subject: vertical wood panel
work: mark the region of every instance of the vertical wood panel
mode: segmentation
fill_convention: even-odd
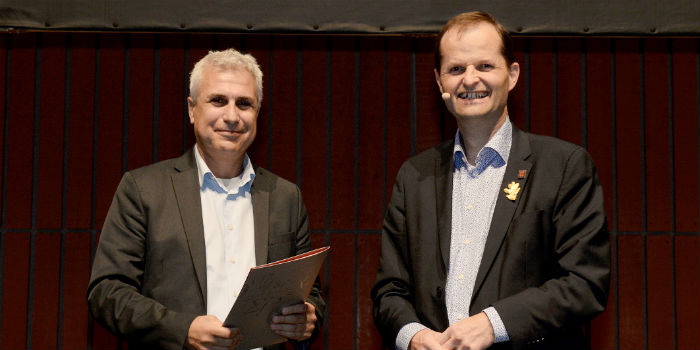
[[[70,109],[69,120],[69,140],[67,146],[69,150],[68,158],[64,161],[68,161],[66,204],[66,227],[74,229],[79,228],[90,228],[92,217],[92,194],[93,152],[93,137],[96,85],[95,87],[96,38],[95,34],[71,34],[70,49],[71,55],[70,78],[71,82],[69,100]]]
[[[586,41],[588,51],[586,57],[586,78],[587,82],[586,103],[588,130],[588,137],[587,148],[596,165],[599,177],[602,185],[606,212],[609,227],[611,227],[613,219],[614,192],[613,153],[614,148],[613,139],[613,131],[615,127],[613,111],[612,68],[611,39],[592,39]]]
[[[185,130],[183,121],[188,121],[186,98],[189,81],[186,77],[184,44],[186,39],[185,34],[172,34],[170,35],[160,35],[159,76],[159,96],[155,96],[158,100],[158,126],[158,160],[162,160],[180,156],[183,152],[183,134]]]
[[[554,72],[553,39],[549,38],[544,38],[532,41],[530,60],[530,96],[531,132],[543,135],[554,135]]]
[[[415,54],[415,74],[414,78],[415,86],[415,137],[416,153],[434,146],[441,142],[445,135],[441,135],[441,125],[445,125],[444,129],[448,136],[453,138],[456,131],[456,124],[453,117],[446,110],[435,80],[434,69],[435,64],[434,53],[434,38],[414,38],[412,43]],[[410,85],[404,88],[409,89]]]
[[[331,197],[331,229],[352,229],[354,225],[354,146],[354,134],[355,126],[354,122],[355,100],[355,56],[354,51],[356,39],[347,37],[334,37],[332,42],[331,65],[332,74],[331,79]]]
[[[95,165],[97,174],[96,213],[96,227],[101,228],[114,193],[122,174],[122,158],[123,126],[124,109],[129,107],[124,105],[125,63],[125,36],[118,34],[101,34],[99,38],[99,66],[98,103],[97,138],[97,161]]]
[[[360,40],[359,46],[363,50],[360,58],[359,91],[359,129],[358,160],[359,165],[358,186],[358,209],[357,218],[358,228],[368,230],[375,229],[381,225],[382,207],[383,143],[384,119],[384,93],[385,85],[384,81],[385,37],[367,37]]]
[[[298,89],[297,72],[297,62],[298,36],[273,36],[273,54],[271,92],[267,107],[269,112],[268,118],[272,126],[270,155],[272,160],[269,169],[289,181],[296,182],[297,126],[297,93]]]
[[[617,175],[618,193],[624,195],[624,199],[618,202],[618,231],[642,231],[642,181],[641,152],[640,99],[641,89],[640,66],[639,41],[635,39],[617,39],[615,43],[615,58],[616,82],[615,91],[616,109]]]
[[[40,97],[40,115],[39,146],[38,187],[37,191],[38,199],[36,205],[37,209],[36,224],[38,228],[57,228],[61,226],[62,210],[62,183],[63,153],[65,101],[66,61],[66,35],[61,33],[51,34],[42,34]]]
[[[700,88],[698,80],[698,39],[672,39],[673,61],[673,71],[673,130],[674,137],[673,144],[674,157],[673,162],[675,178],[675,229],[680,232],[699,232],[698,216],[700,212],[698,196],[689,194],[699,194],[698,151],[699,147],[698,132],[698,91]]]
[[[327,164],[326,160],[328,139],[326,118],[327,106],[327,39],[322,37],[302,37],[302,86],[303,90],[301,103],[302,107],[302,166],[303,172],[301,183],[303,193],[309,216],[310,229],[320,229],[326,228],[326,190],[327,186],[326,173]]]
[[[581,138],[582,114],[582,74],[581,67],[583,44],[582,38],[564,38],[562,39],[556,39],[557,53],[557,73],[555,78],[557,83],[556,95],[556,120],[557,128],[555,131],[558,138],[580,145],[584,144]],[[609,101],[609,83],[605,85],[609,81],[609,65],[606,67],[594,67],[597,68],[603,68],[603,72],[608,72],[603,86],[594,86],[608,92],[607,99]],[[601,119],[610,120],[602,116],[598,116],[589,114],[588,119]],[[586,73],[591,70],[589,68]],[[591,89],[587,89],[586,93]]]
[[[513,48],[516,62],[518,62],[520,66],[520,73],[518,81],[515,88],[509,93],[508,106],[509,117],[516,126],[522,130],[528,130],[527,117],[528,112],[527,107],[526,94],[529,88],[528,81],[529,70],[527,57],[528,57],[528,38],[518,37],[513,38]]]
[[[23,34],[21,38],[11,41],[10,73],[9,80],[10,85],[8,105],[9,112],[8,125],[4,126],[9,129],[7,144],[7,173],[5,193],[6,197],[6,220],[5,225],[9,228],[29,228],[31,224],[31,195],[32,191],[34,116],[35,75],[35,54],[37,42],[37,34]]]
[[[128,129],[125,141],[128,142],[127,161],[127,170],[147,165],[153,163],[153,108],[154,94],[154,46],[155,42],[153,34],[143,34],[139,35],[130,35],[129,39],[128,86]]]
[[[271,154],[271,143],[270,120],[271,116],[270,112],[270,104],[274,104],[274,98],[270,81],[271,50],[272,52],[271,44],[272,40],[271,36],[256,36],[253,38],[248,38],[246,45],[248,52],[255,57],[263,73],[263,95],[262,106],[257,119],[257,133],[256,138],[249,150],[249,155],[253,163],[260,165],[269,169]]]
[[[64,312],[61,321],[63,325],[62,344],[64,349],[86,349],[88,344],[88,311],[85,293],[89,279],[90,253],[90,235],[82,233],[67,233],[65,241],[65,247],[66,251],[71,253],[65,255],[65,263],[63,293],[63,308]]]
[[[381,337],[374,324],[372,316],[372,301],[370,297],[370,292],[374,283],[379,262],[381,236],[376,234],[366,234],[364,235],[358,235],[358,248],[357,252],[358,266],[358,284],[356,288],[357,298],[357,322],[358,326],[357,335],[357,349],[382,349],[382,344]]]
[[[59,300],[60,233],[52,232],[50,233],[39,233],[36,237],[36,249],[34,275],[34,296],[32,302],[33,307],[32,332],[32,349],[57,349],[58,312]]]
[[[0,349],[22,349],[26,347],[27,325],[29,258],[30,237],[28,233],[4,233],[4,270],[2,274],[3,285],[2,296],[2,315],[0,337]]]
[[[397,172],[404,161],[409,158],[411,145],[410,132],[411,115],[410,92],[407,88],[410,84],[410,64],[411,42],[410,38],[393,38],[388,41],[386,102],[386,123],[385,127],[386,137],[386,166],[385,181],[386,185],[385,202],[389,201]],[[431,98],[424,101],[433,103],[435,111],[444,108],[435,102],[437,98]]]
[[[647,236],[647,283],[646,287],[647,293],[648,317],[648,349],[673,349],[674,344],[673,319],[674,310],[673,299],[673,281],[672,277],[673,263],[671,255],[671,237],[666,235],[661,236]]]
[[[645,143],[646,159],[647,229],[651,231],[671,231],[671,201],[670,170],[671,166],[669,148],[670,144],[669,135],[669,92],[668,39],[644,39],[644,85]]]
[[[355,235],[335,233],[331,237],[331,245],[333,253],[329,262],[330,266],[330,289],[327,298],[329,313],[328,325],[329,329],[328,349],[350,349],[354,348],[353,329],[354,325],[353,318],[353,298],[352,293],[356,290],[353,279],[355,262],[355,256],[354,245]]]
[[[7,117],[6,112],[6,92],[7,78],[6,74],[8,70],[7,59],[8,52],[11,52],[8,47],[11,35],[7,33],[0,33],[0,113],[2,113],[0,117],[0,163],[4,172],[7,159],[5,159],[5,122]],[[0,193],[4,193],[5,178],[1,178],[0,181]],[[5,205],[0,199],[0,213],[4,213]],[[0,225],[4,226],[5,222],[3,221]],[[4,216],[2,218],[4,221]]]
[[[587,82],[586,99],[586,109],[588,113],[588,138],[587,147],[597,167],[598,173],[603,189],[606,213],[608,221],[608,227],[612,227],[614,202],[613,171],[613,136],[612,91],[611,40],[607,39],[591,39],[586,41],[587,52],[586,59],[586,78]],[[616,297],[613,286],[618,282],[613,279],[609,293],[608,302],[604,313],[595,318],[591,325],[591,346],[595,349],[611,349],[615,347],[615,334]],[[613,263],[615,251],[612,251],[611,276],[615,276]],[[616,235],[611,235],[611,242],[616,239]],[[564,132],[560,131],[560,136],[564,137]],[[560,122],[560,130],[562,126]]]
[[[640,349],[645,347],[645,333],[644,296],[641,291],[646,287],[643,280],[644,268],[643,252],[644,244],[642,237],[638,236],[625,235],[618,237],[619,278],[618,283],[619,295],[621,296],[619,300],[619,345],[620,349]]]
[[[213,49],[220,50],[225,50],[231,48],[233,48],[241,52],[245,52],[245,49],[242,44],[242,39],[240,35],[230,34],[219,34],[215,36],[216,40],[216,47]]]
[[[676,275],[676,310],[677,344],[677,349],[691,349],[700,347],[700,332],[698,332],[698,326],[700,322],[700,282],[700,244],[697,236],[675,236],[675,261],[673,261]]]

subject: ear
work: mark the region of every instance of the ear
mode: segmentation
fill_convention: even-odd
[[[513,91],[511,90],[516,86],[519,76],[520,68],[518,62],[514,62],[510,65],[508,75],[509,73],[509,91]]]
[[[191,124],[194,124],[194,110],[195,104],[194,100],[190,97],[187,98],[188,107],[188,111],[189,119]]]
[[[434,68],[434,71],[435,79],[440,91],[440,93],[442,93],[444,92],[443,88],[441,84],[440,75],[436,68]]]

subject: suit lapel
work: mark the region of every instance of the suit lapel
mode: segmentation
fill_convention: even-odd
[[[449,265],[450,254],[452,202],[452,188],[453,176],[452,171],[453,157],[454,141],[442,145],[444,146],[440,150],[440,157],[436,159],[435,168],[436,203],[437,209],[438,238],[443,264],[443,272],[446,272]]]
[[[251,188],[251,192],[253,208],[255,244],[255,250],[256,264],[259,265],[267,263],[268,253],[268,237],[269,225],[268,221],[269,201],[269,187],[267,181],[268,177],[265,176],[264,171],[260,168],[256,167],[255,171],[256,175]]]
[[[175,167],[176,172],[171,177],[173,187],[179,210],[180,215],[187,239],[192,261],[203,298],[206,302],[207,289],[206,274],[206,251],[204,238],[201,203],[197,170],[193,148],[192,148],[177,160]]]
[[[522,195],[525,188],[532,164],[527,159],[531,153],[527,135],[513,126],[513,132],[511,149],[508,162],[501,187],[500,186],[493,215],[482,258],[476,278],[475,283],[474,290],[472,294],[472,301],[474,300],[486,276],[494,262],[509,227],[514,214],[523,196]],[[514,201],[508,199],[503,191],[512,181],[520,184],[520,193]],[[524,179],[519,179],[519,174],[520,170],[524,170],[526,175]]]

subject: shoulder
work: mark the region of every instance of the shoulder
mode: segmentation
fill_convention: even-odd
[[[298,195],[299,189],[297,185],[281,177],[266,169],[259,166],[254,166],[255,177],[253,184],[253,189],[259,191],[263,191],[278,194]]]
[[[193,167],[178,167],[178,164],[181,164],[187,154],[180,157],[168,159],[152,164],[130,170],[126,173],[134,178],[140,180],[154,179],[159,180],[164,177],[167,177],[171,174],[192,168],[196,171],[196,165]]]
[[[580,146],[572,143],[561,139],[549,136],[527,133],[523,132],[529,139],[533,151],[545,151],[549,150],[553,152],[568,153],[578,150],[585,150]]]
[[[438,167],[451,162],[454,145],[454,140],[449,140],[443,142],[440,144],[423,151],[411,157],[402,164],[397,177],[417,177],[421,178],[434,176]]]
[[[193,154],[190,150],[181,156],[176,158],[167,159],[153,164],[133,169],[126,172],[122,178],[122,183],[127,182],[132,183],[141,190],[146,190],[153,191],[159,188],[170,188],[172,185],[170,180],[173,175],[189,173],[194,184],[197,180],[197,171],[196,162]]]
[[[523,136],[527,141],[530,148],[531,155],[531,159],[537,161],[544,161],[565,164],[569,162],[573,159],[577,159],[590,161],[590,156],[586,149],[579,145],[560,139],[554,137],[521,132]],[[516,142],[514,142],[512,147],[517,147]]]

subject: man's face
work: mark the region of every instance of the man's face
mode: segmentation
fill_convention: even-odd
[[[442,93],[448,92],[451,96],[446,101],[447,109],[461,122],[476,118],[495,120],[505,118],[508,93],[515,87],[519,73],[519,66],[516,62],[508,66],[505,59],[501,53],[501,39],[495,28],[490,23],[479,23],[466,28],[453,28],[448,30],[442,38],[440,45],[442,56],[440,72],[435,71],[436,80]]]
[[[224,70],[210,66],[203,69],[199,90],[196,103],[188,97],[188,109],[190,121],[193,125],[197,143],[206,158],[216,154],[221,155],[242,156],[255,138],[256,132],[256,122],[259,109],[257,101],[255,80],[251,73],[243,69],[231,70]]]

